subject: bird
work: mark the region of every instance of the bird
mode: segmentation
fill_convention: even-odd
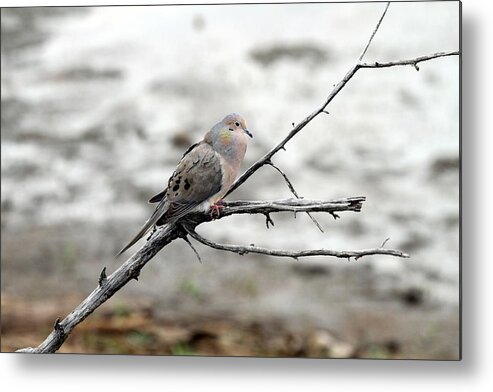
[[[160,226],[173,223],[191,212],[204,211],[220,211],[222,199],[226,194],[237,177],[247,149],[247,136],[253,138],[252,133],[248,130],[245,119],[239,113],[232,113],[227,115],[204,135],[203,139],[189,147],[182,157],[170,178],[165,189],[149,199],[149,203],[158,203],[153,213],[130,242],[122,248],[117,257],[130,248],[154,226]]]

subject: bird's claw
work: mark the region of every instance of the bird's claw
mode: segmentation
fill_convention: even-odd
[[[225,206],[225,204],[221,199],[214,204],[210,206],[210,215],[212,219],[216,219],[220,217],[221,211]]]

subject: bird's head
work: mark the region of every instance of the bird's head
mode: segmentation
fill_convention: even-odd
[[[236,113],[232,113],[223,118],[220,122],[213,126],[211,130],[204,136],[204,141],[212,145],[214,150],[230,161],[239,162],[241,163],[245,154],[247,146],[247,135],[253,137],[246,125],[245,119],[240,115]]]
[[[221,123],[231,132],[242,132],[246,134],[251,138],[253,138],[253,137],[252,133],[248,130],[245,119],[240,114],[234,113],[230,113],[232,114],[229,114],[223,119]]]

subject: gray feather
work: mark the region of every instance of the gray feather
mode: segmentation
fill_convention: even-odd
[[[221,162],[219,156],[213,149],[211,145],[205,142],[200,142],[190,148],[187,153],[183,156],[175,171],[168,181],[168,185],[166,190],[153,197],[150,201],[157,201],[160,197],[160,202],[151,216],[142,227],[135,237],[118,253],[118,256],[132,246],[150,230],[156,224],[161,225],[174,222],[191,212],[204,202],[220,192],[223,184],[223,176]]]
[[[158,206],[149,219],[148,219],[135,236],[124,248],[121,249],[117,255],[117,257],[119,256],[128,249],[132,246],[146,234],[156,223],[168,209],[168,204],[166,199],[162,199]]]

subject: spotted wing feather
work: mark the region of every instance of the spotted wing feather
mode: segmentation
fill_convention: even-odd
[[[219,156],[208,143],[200,142],[190,148],[182,158],[173,174],[169,179],[167,189],[159,194],[150,199],[150,202],[159,198],[159,203],[151,216],[146,222],[138,233],[119,253],[119,255],[136,243],[152,227],[156,224],[160,225],[173,222],[179,219],[221,191],[223,177],[221,163]]]
[[[166,189],[150,198],[148,202],[151,203],[155,203],[159,202],[166,196],[167,192],[167,187]],[[187,155],[196,147],[201,143],[199,142],[197,142],[189,147],[185,152],[182,157],[182,160]],[[173,177],[176,172],[171,176]]]
[[[184,157],[171,177],[168,183],[166,198],[169,204],[167,211],[162,217],[166,220],[177,220],[221,191],[223,178],[221,162],[219,156],[208,143],[200,143]]]

